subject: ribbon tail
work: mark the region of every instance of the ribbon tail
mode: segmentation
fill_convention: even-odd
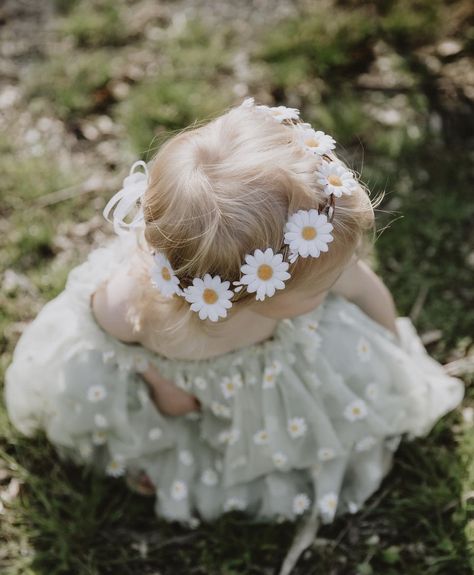
[[[311,514],[305,521],[296,535],[284,559],[278,575],[290,575],[299,559],[301,555],[307,548],[311,546],[315,539],[319,526],[319,519],[317,509],[315,505]]]

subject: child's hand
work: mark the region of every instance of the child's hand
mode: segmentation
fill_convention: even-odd
[[[190,412],[200,410],[200,404],[196,397],[182,390],[174,384],[171,380],[163,378],[153,366],[149,365],[148,369],[141,375],[151,388],[154,401],[159,410],[166,415],[176,416],[183,415]]]

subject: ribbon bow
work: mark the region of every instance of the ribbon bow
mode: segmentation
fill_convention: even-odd
[[[144,218],[142,203],[143,198],[148,186],[148,170],[145,162],[141,161],[136,161],[131,167],[129,174],[124,180],[122,189],[113,195],[106,205],[103,211],[103,215],[106,220],[113,224],[115,233],[122,235],[133,229],[142,227]],[[135,212],[130,222],[126,222],[125,218],[132,215],[133,211]],[[145,172],[135,172],[136,167],[142,167]],[[113,213],[110,217],[110,215],[113,209]]]

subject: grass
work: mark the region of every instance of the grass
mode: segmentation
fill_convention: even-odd
[[[394,294],[401,315],[412,312],[419,332],[437,332],[428,351],[443,363],[472,355],[473,300],[472,205],[469,186],[472,181],[472,103],[463,87],[469,79],[449,72],[473,52],[472,33],[467,15],[468,1],[411,0],[294,2],[293,11],[282,19],[219,16],[219,26],[206,11],[185,21],[173,2],[159,8],[147,0],[111,2],[107,0],[56,0],[49,43],[41,57],[36,54],[19,77],[24,107],[12,110],[7,137],[0,137],[1,203],[0,269],[8,270],[0,297],[1,369],[5,369],[23,326],[45,302],[63,289],[67,273],[103,236],[104,227],[94,219],[110,190],[109,177],[119,182],[125,165],[137,155],[148,159],[161,140],[190,123],[213,116],[240,99],[246,89],[262,102],[298,106],[304,118],[336,136],[345,159],[358,171],[374,193],[386,192],[379,216],[380,234],[376,243],[376,267]],[[27,440],[16,433],[0,407],[0,571],[8,575],[133,575],[193,573],[206,575],[269,574],[277,568],[294,534],[294,525],[251,525],[238,513],[192,530],[155,519],[152,501],[133,496],[119,481],[101,478],[60,459],[43,436]],[[472,572],[474,533],[472,506],[474,442],[469,417],[459,410],[439,422],[428,437],[401,445],[392,471],[363,511],[323,528],[315,545],[300,561],[295,574],[368,575],[466,575]],[[94,173],[101,175],[91,194],[81,184]],[[438,46],[455,38],[460,48],[447,55]],[[472,375],[466,374],[466,408],[472,406]],[[30,116],[26,128],[22,116],[27,104]],[[105,116],[114,129],[103,129]],[[42,133],[39,122],[51,127]],[[243,72],[235,62],[245,62]]]

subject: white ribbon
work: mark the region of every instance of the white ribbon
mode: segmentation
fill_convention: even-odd
[[[142,204],[143,198],[148,186],[148,170],[145,162],[141,161],[137,161],[132,166],[128,176],[124,179],[122,189],[113,196],[106,205],[103,211],[103,215],[106,220],[113,224],[115,233],[122,236],[131,230],[143,226],[144,217]],[[136,167],[142,167],[145,172],[135,172]],[[132,216],[132,220],[129,222],[124,221],[127,216]],[[113,213],[110,217],[110,215],[113,209]]]

